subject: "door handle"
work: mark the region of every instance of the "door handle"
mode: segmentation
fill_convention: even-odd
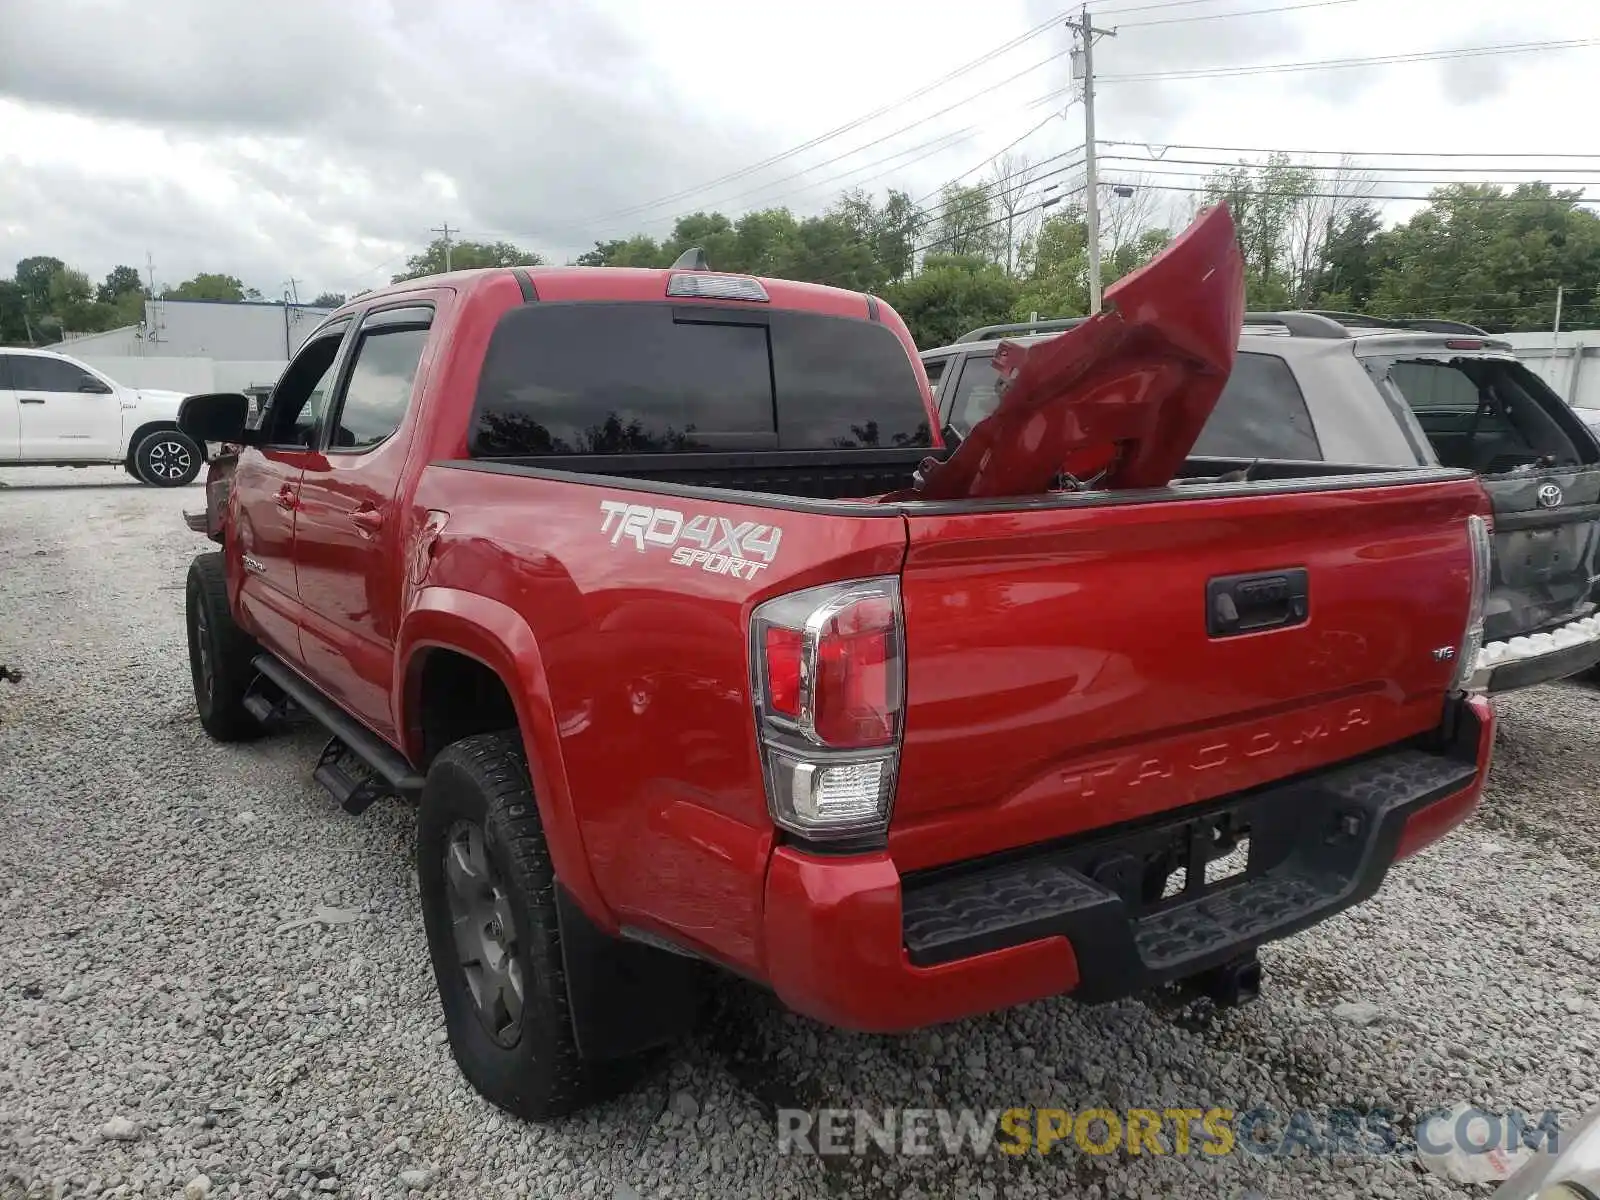
[[[294,510],[297,506],[297,500],[295,491],[291,485],[285,484],[277,491],[275,499],[278,507],[285,510]]]
[[[351,520],[362,533],[369,536],[375,534],[381,529],[383,522],[383,515],[381,511],[375,508],[361,508],[351,513]]]
[[[30,397],[23,397],[19,399],[19,403],[35,405],[44,404],[45,402],[44,398]]]

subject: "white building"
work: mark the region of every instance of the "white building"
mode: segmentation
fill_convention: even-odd
[[[295,351],[331,310],[307,305],[259,301],[226,302],[166,299],[145,301],[142,323],[96,334],[69,336],[57,349],[98,367],[122,384],[196,392],[230,390],[274,382]]]
[[[1511,343],[1517,357],[1574,407],[1600,409],[1600,348],[1600,330],[1572,330],[1556,335],[1548,331],[1494,335]]]

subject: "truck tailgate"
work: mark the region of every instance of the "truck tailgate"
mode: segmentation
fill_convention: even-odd
[[[1388,745],[1437,727],[1468,613],[1471,567],[1466,517],[1487,508],[1482,491],[1463,472],[1423,472],[1242,487],[1229,494],[1172,491],[1071,499],[1023,508],[906,510],[910,538],[903,572],[907,673],[905,742],[890,834],[890,851],[902,872],[1136,819],[1274,781]]]

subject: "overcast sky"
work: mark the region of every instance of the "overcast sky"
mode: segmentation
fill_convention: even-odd
[[[587,0],[280,0],[268,6],[221,0],[0,0],[0,275],[24,255],[53,254],[101,279],[114,264],[154,265],[158,283],[174,283],[203,270],[233,273],[272,297],[294,276],[301,293],[360,290],[385,281],[443,220],[475,239],[509,238],[559,263],[607,237],[667,232],[680,212],[787,204],[801,214],[822,209],[843,186],[902,187],[918,197],[983,162],[1067,102],[1037,100],[1068,85],[1067,32],[1055,27],[910,103],[757,173],[702,187],[902,98],[1063,11],[1054,0]],[[1101,139],[1293,150],[1298,161],[1325,162],[1306,151],[1585,152],[1600,73],[1600,46],[1349,69],[1118,81],[1120,76],[1600,37],[1600,2],[1579,0],[1102,0],[1096,23],[1120,29],[1096,48]],[[1460,159],[1382,158],[1382,193],[1422,193]],[[1073,106],[1018,146],[1038,161],[1082,144],[1082,107]],[[1191,188],[1208,168],[1169,160],[1239,156],[1173,150],[1145,183]],[[1568,160],[1568,180],[1600,183],[1600,155],[1593,170]],[[1141,174],[1137,164],[1116,160],[1102,170],[1111,181]],[[1480,158],[1460,178],[1492,178],[1482,168],[1518,162]]]

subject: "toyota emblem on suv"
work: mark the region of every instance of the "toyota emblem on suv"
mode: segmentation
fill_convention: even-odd
[[[1537,494],[1537,504],[1543,508],[1554,508],[1561,505],[1563,497],[1562,489],[1554,483],[1546,483],[1539,488]]]

